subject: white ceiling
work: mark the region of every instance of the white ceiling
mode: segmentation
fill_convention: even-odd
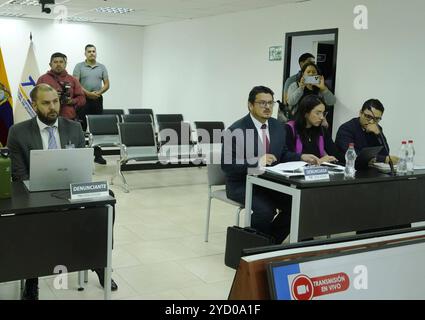
[[[33,6],[16,4],[16,1],[21,2],[24,0],[0,0],[0,17],[5,16],[18,15],[24,18],[50,19],[69,18],[78,18],[89,19],[88,22],[97,23],[106,23],[130,25],[144,26],[182,20],[211,16],[256,9],[275,6],[290,3],[309,1],[311,0],[56,0],[56,5],[46,5],[52,9],[51,14],[41,13],[41,5]],[[98,13],[94,9],[99,7],[122,7],[134,9],[134,11],[124,14],[118,14]]]

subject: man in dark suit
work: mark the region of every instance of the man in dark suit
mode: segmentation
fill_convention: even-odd
[[[249,114],[232,124],[224,135],[222,150],[222,168],[226,176],[226,191],[228,198],[241,203],[245,203],[246,177],[250,172],[254,173],[263,167],[277,164],[282,162],[302,160],[314,164],[318,163],[318,158],[313,155],[289,152],[285,144],[285,130],[281,122],[271,117],[275,103],[273,90],[263,86],[257,86],[252,89],[249,95],[248,102]],[[253,193],[251,226],[259,231],[272,236],[276,243],[281,243],[289,233],[290,223],[290,197],[258,186],[254,186]],[[277,215],[276,209],[282,209]]]
[[[11,162],[12,166],[12,179],[15,181],[29,180],[30,154],[30,150],[43,149],[54,149],[71,147],[74,148],[83,148],[85,145],[84,135],[81,126],[78,122],[72,121],[64,118],[58,117],[60,105],[58,93],[50,85],[44,84],[39,84],[32,90],[30,95],[34,109],[38,116],[29,120],[16,124],[10,128],[7,145],[10,151]],[[38,300],[38,278],[33,279],[27,279],[23,296],[23,300]],[[98,274],[100,282],[103,286],[103,273],[96,269],[94,271]],[[112,290],[117,290],[117,286],[113,280],[111,286]]]
[[[376,158],[371,160],[373,162],[380,162],[389,163],[390,157],[394,164],[398,164],[399,158],[396,156],[388,154],[389,146],[379,123],[382,119],[384,111],[384,106],[378,99],[370,99],[365,101],[359,113],[359,117],[354,118],[340,126],[337,133],[335,143],[343,156],[346,152],[350,143],[354,143],[354,147],[358,156],[362,149],[367,147],[382,146],[385,144],[386,148],[382,148]]]

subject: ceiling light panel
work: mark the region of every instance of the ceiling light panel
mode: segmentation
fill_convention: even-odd
[[[40,5],[38,0],[11,0],[7,3],[10,5],[14,5],[31,6],[38,6]]]
[[[9,12],[0,12],[0,16],[3,17],[21,17],[25,15],[23,13]]]
[[[135,9],[126,8],[116,7],[100,7],[93,10],[99,13],[114,14],[126,14],[135,11]]]

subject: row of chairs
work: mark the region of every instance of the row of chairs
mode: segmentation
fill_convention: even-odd
[[[216,121],[194,121],[195,131],[197,137],[196,142],[193,138],[191,126],[188,122],[180,121],[176,121],[158,122],[158,133],[156,133],[155,126],[151,120],[151,116],[143,115],[124,115],[121,122],[117,115],[87,115],[87,128],[89,135],[89,142],[90,146],[111,147],[118,146],[122,144],[119,139],[119,124],[126,123],[124,124],[136,123],[144,125],[132,126],[144,131],[139,132],[133,131],[131,132],[137,136],[149,132],[149,136],[154,135],[157,145],[162,145],[166,143],[170,144],[185,145],[193,145],[197,143],[211,144],[214,143],[219,143],[222,141],[214,141],[215,134],[214,130],[224,131],[224,122]],[[178,139],[175,141],[170,141],[170,133],[175,131]]]
[[[125,114],[124,109],[104,109],[102,114],[113,115],[118,115],[120,122],[124,121],[124,117],[130,118],[137,119],[137,117],[127,117],[130,115],[137,115],[139,119],[143,119],[142,122],[146,122],[148,118],[147,116],[151,116],[151,121],[154,125],[156,124],[155,119],[158,123],[161,122],[179,122],[183,121],[183,114],[160,114],[154,115],[153,109],[145,108],[128,108],[128,114]]]
[[[117,174],[112,178],[111,183],[116,175],[120,176],[124,183],[124,188],[128,193],[128,184],[121,170],[121,165],[126,163],[131,160],[140,161],[158,161],[158,156],[159,146],[155,128],[154,114],[152,109],[129,109],[129,114],[124,114],[124,109],[105,109],[104,114],[114,114],[120,117],[114,121],[121,121],[122,123],[117,122],[117,132],[119,136],[119,143],[121,147],[120,158],[117,164]],[[211,199],[219,200],[236,207],[235,224],[239,226],[240,214],[241,210],[244,209],[244,205],[233,201],[227,198],[226,191],[223,187],[225,183],[225,177],[220,165],[212,159],[219,157],[219,154],[210,153],[210,162],[207,165],[208,189],[208,198],[206,214],[206,221],[204,237],[204,241],[208,243],[211,212]],[[180,129],[186,125],[176,127],[173,123],[179,123],[183,122],[183,116],[180,114],[159,114],[156,116],[158,125],[160,131],[167,128],[178,129],[177,132],[181,133]],[[198,132],[201,128],[208,132],[210,137],[213,137],[213,130],[216,129],[224,130],[224,123],[220,122],[203,122],[198,121],[194,122],[198,138],[198,143],[202,143],[200,135]],[[92,132],[98,133],[96,124],[96,120],[92,118]],[[190,135],[190,128],[186,126],[186,130]],[[90,127],[90,119],[88,122]]]
[[[202,146],[218,143],[222,141],[214,141],[214,130],[221,132],[224,128],[224,122],[218,122],[198,121],[194,122],[196,129],[195,131],[199,139],[197,142],[193,139],[190,124],[185,122],[159,122],[159,136],[155,131],[153,123],[149,122],[132,121],[128,121],[127,117],[123,117],[123,122],[120,122],[117,115],[87,115],[87,119],[89,135],[89,146],[110,147],[114,147],[119,148],[120,159],[117,164],[117,174],[111,179],[112,184],[114,177],[118,175],[122,180],[124,184],[124,188],[128,193],[128,184],[121,170],[121,166],[126,164],[130,161],[141,162],[161,162],[187,158],[191,159],[201,157],[202,153]]]

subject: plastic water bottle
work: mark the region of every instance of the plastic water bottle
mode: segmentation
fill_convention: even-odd
[[[414,171],[414,163],[415,151],[413,143],[413,140],[409,140],[408,142],[407,149],[407,158],[406,165],[408,174],[409,173],[413,173]]]
[[[354,148],[354,143],[350,143],[345,155],[345,162],[346,160],[344,175],[345,178],[354,178],[355,176],[355,160],[356,162],[357,155]]]
[[[399,154],[399,161],[397,165],[397,174],[402,175],[406,174],[407,172],[407,143],[406,141],[402,141],[402,143]]]

